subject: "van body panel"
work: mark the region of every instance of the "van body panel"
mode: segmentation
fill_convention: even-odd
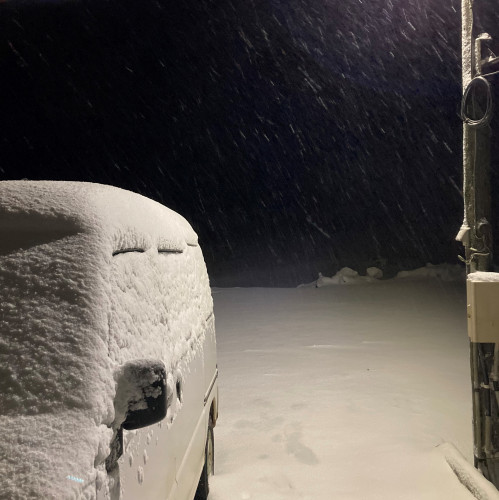
[[[205,264],[194,231],[180,215],[147,198],[121,189],[90,183],[42,181],[1,181],[0,188],[0,356],[3,377],[0,386],[0,421],[3,429],[16,428],[16,435],[26,435],[26,446],[12,446],[8,431],[0,447],[0,489],[10,498],[78,498],[106,500],[157,499],[192,500],[201,472],[211,404],[217,407],[216,352],[213,307]],[[113,403],[119,369],[124,363],[142,359],[163,361],[167,375],[168,414],[162,422],[134,431],[124,431],[123,454],[111,469],[106,461],[120,425],[126,416],[126,409]],[[41,449],[55,460],[43,462],[37,450]]]

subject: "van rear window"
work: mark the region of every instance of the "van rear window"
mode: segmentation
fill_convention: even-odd
[[[54,242],[68,236],[72,236],[78,233],[78,228],[73,222],[61,219],[46,217],[35,214],[14,214],[4,215],[3,213],[0,222],[0,255],[7,255],[11,253]]]

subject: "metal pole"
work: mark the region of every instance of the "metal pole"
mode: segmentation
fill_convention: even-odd
[[[463,126],[463,183],[464,215],[463,224],[456,238],[464,244],[466,268],[467,273],[478,271],[489,271],[492,260],[492,244],[490,220],[491,205],[489,172],[490,168],[490,129],[488,125],[481,127],[473,127],[465,122]],[[470,357],[473,409],[474,458],[475,466],[481,470],[487,479],[499,487],[499,416],[497,396],[499,389],[497,369],[497,360],[498,350],[494,343],[470,342]],[[478,39],[473,32],[473,0],[462,0],[462,73],[463,93],[474,77],[481,73],[481,48],[482,38]]]
[[[470,127],[465,123],[463,123],[463,184],[464,214],[463,225],[457,239],[462,242],[465,247],[466,254],[467,274],[469,270],[470,257],[469,252],[470,247],[469,234],[470,229],[468,219],[469,215],[473,220],[474,193],[472,188],[473,184],[470,179],[472,172],[471,164],[473,153],[473,145],[471,140]],[[472,35],[473,23],[472,0],[462,0],[462,79],[463,91],[468,86],[471,81],[473,64],[472,57],[473,52],[472,47],[473,33]]]

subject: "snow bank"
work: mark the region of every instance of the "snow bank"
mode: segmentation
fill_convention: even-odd
[[[318,279],[310,283],[300,285],[297,287],[321,287],[333,285],[350,285],[375,282],[379,280],[383,277],[383,271],[376,267],[369,267],[366,271],[366,276],[362,276],[356,271],[348,267],[344,267],[331,277],[326,277],[319,273]],[[437,278],[446,281],[456,281],[463,280],[465,276],[465,270],[459,265],[444,264],[436,265],[429,263],[424,267],[408,271],[402,271],[397,274],[396,279],[419,278]],[[495,274],[493,273],[474,273],[477,274]]]
[[[182,217],[152,200],[117,188],[89,183],[59,182],[0,181],[0,425],[2,429],[0,444],[1,498],[95,498],[95,482],[106,484],[104,461],[108,454],[115,414],[113,403],[116,387],[113,375],[119,365],[131,359],[147,357],[164,360],[167,370],[174,370],[183,355],[194,355],[200,344],[200,322],[211,312],[211,297],[206,293],[208,280],[194,231]],[[143,263],[153,263],[170,277],[166,279]]]
[[[446,281],[459,281],[465,279],[465,270],[463,266],[458,264],[453,265],[447,264],[434,265],[427,262],[426,266],[410,271],[402,271],[397,274],[396,278],[437,278]]]
[[[360,276],[358,272],[348,267],[344,267],[337,272],[333,277],[326,277],[319,273],[318,279],[310,283],[299,285],[298,288],[305,287],[316,287],[318,288],[333,285],[348,285],[357,284],[374,281],[381,278],[383,274],[381,270],[374,267],[368,268],[367,272],[367,276]]]

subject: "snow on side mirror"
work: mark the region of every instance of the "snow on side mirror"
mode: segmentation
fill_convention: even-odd
[[[167,401],[166,372],[164,362],[157,360],[142,360],[129,361],[120,368],[117,377],[117,391],[115,399],[116,423],[121,422],[121,427],[127,430],[139,429],[161,421],[167,414]]]

